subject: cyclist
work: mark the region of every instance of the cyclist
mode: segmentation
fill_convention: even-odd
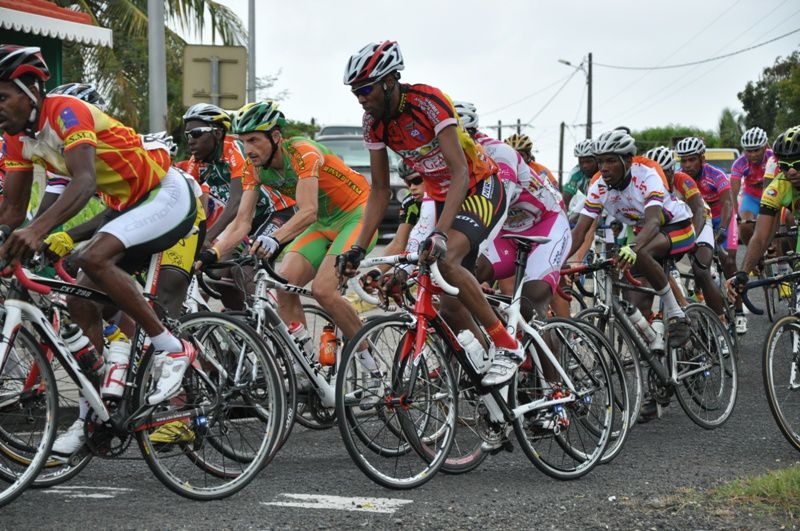
[[[276,102],[268,100],[245,105],[237,113],[232,131],[243,141],[248,158],[262,170],[257,177],[246,176],[243,185],[245,192],[253,192],[264,184],[295,200],[297,211],[286,223],[274,230],[256,234],[250,251],[263,258],[277,257],[281,249],[288,245],[281,266],[281,274],[292,284],[304,285],[313,279],[312,290],[314,297],[331,316],[347,338],[353,336],[361,328],[361,321],[351,304],[339,294],[335,263],[336,257],[354,243],[363,225],[364,206],[370,191],[369,184],[364,177],[350,168],[338,157],[323,145],[302,137],[283,138],[282,131],[286,121]],[[202,253],[200,259],[204,263],[213,262],[237,245],[250,229],[255,201],[250,199],[241,204],[235,220],[220,236],[211,249]],[[305,323],[305,316],[299,295],[278,291],[278,312],[285,322]],[[378,369],[371,356],[363,351],[361,357],[369,371]],[[365,246],[371,249],[378,236],[374,228]]]
[[[553,186],[558,187],[558,181],[551,171],[547,167],[542,164],[538,163],[532,153],[532,149],[533,145],[531,140],[527,135],[521,134],[513,134],[504,141],[517,151],[522,157],[525,163],[529,166],[531,170],[538,174],[545,176]]]
[[[68,96],[45,96],[43,85],[50,75],[39,48],[0,44],[0,127],[5,133],[8,180],[4,201],[0,207],[0,223],[17,229],[24,219],[30,193],[34,162],[71,179],[61,195],[46,212],[28,225],[12,233],[0,249],[0,258],[12,261],[24,259],[39,250],[48,232],[77,213],[97,191],[111,210],[106,223],[78,254],[77,262],[81,269],[79,285],[97,287],[106,292],[115,304],[143,327],[156,351],[155,363],[161,368],[155,391],[146,398],[149,404],[157,404],[180,393],[183,374],[196,354],[191,343],[177,339],[162,324],[129,275],[154,253],[167,249],[189,232],[196,217],[196,203],[190,187],[177,171],[169,168],[169,156],[155,157],[145,150],[138,135],[94,106]],[[99,352],[103,351],[101,309],[92,303],[84,300],[69,299],[70,314]]]
[[[560,194],[545,176],[532,171],[523,158],[511,145],[492,138],[479,131],[479,120],[475,106],[466,102],[453,102],[462,124],[473,139],[483,146],[487,153],[496,163],[508,193],[508,213],[501,231],[493,240],[487,240],[488,247],[478,260],[477,275],[479,281],[510,279],[510,286],[501,287],[506,292],[513,291],[517,243],[504,237],[508,235],[543,236],[551,238],[551,242],[533,246],[526,262],[525,283],[523,287],[523,316],[527,321],[536,316],[541,319],[547,317],[547,310],[560,279],[560,271],[571,243],[569,222],[562,207]]]
[[[730,278],[736,271],[736,250],[738,246],[738,228],[734,212],[734,199],[731,189],[730,181],[723,171],[707,163],[704,155],[706,147],[702,139],[695,137],[687,137],[677,142],[675,152],[680,159],[681,169],[695,181],[705,202],[709,205],[711,211],[715,245],[719,245],[725,252],[719,255],[722,266],[726,277]],[[747,320],[743,312],[740,301],[737,301],[735,325],[737,334],[744,334],[747,330]]]
[[[564,201],[568,208],[571,216],[573,211],[572,204],[572,198],[576,196],[582,199],[584,199],[590,179],[598,172],[597,162],[592,153],[592,139],[586,139],[577,143],[574,148],[574,156],[578,159],[578,164],[572,171],[568,180],[562,187],[562,194]],[[580,206],[584,205],[581,199]]]
[[[444,296],[440,307],[446,319],[456,329],[472,328],[476,337],[483,339],[472,321],[473,317],[486,329],[491,339],[494,362],[482,381],[487,386],[509,381],[524,358],[521,346],[507,331],[486,300],[472,272],[482,243],[500,231],[506,208],[505,190],[497,175],[497,166],[458,124],[457,116],[451,102],[440,89],[421,84],[400,84],[399,77],[404,64],[398,43],[391,41],[369,44],[351,56],[345,69],[344,81],[365,111],[363,121],[365,142],[369,150],[373,189],[368,202],[363,229],[354,246],[343,254],[344,273],[349,276],[356,275],[358,265],[365,255],[367,245],[388,205],[389,193],[389,163],[387,149],[392,149],[423,176],[426,192],[435,202],[438,218],[434,229],[421,245],[421,262],[428,263],[438,260],[444,277],[459,289],[458,300]]]
[[[730,178],[734,198],[739,198],[740,189],[742,193],[741,200],[739,204],[738,213],[740,219],[739,232],[742,242],[747,246],[753,233],[753,224],[758,214],[760,201],[764,187],[768,185],[774,171],[775,161],[773,152],[768,146],[768,138],[766,132],[757,126],[746,130],[741,139],[741,146],[744,152],[732,165]],[[764,175],[769,165],[769,175]]]
[[[620,222],[635,229],[635,251],[631,243],[619,249],[619,258],[624,267],[632,267],[633,275],[643,275],[661,298],[672,344],[682,346],[689,338],[689,324],[670,287],[661,262],[666,256],[683,254],[693,248],[695,239],[691,212],[687,205],[668,192],[666,183],[656,170],[658,164],[645,158],[634,159],[636,148],[634,138],[622,130],[613,130],[602,134],[594,142],[593,149],[601,175],[590,183],[585,203],[573,232],[570,256],[576,251],[594,221],[604,209]],[[631,297],[644,315],[650,314],[652,301],[649,297]]]
[[[794,126],[781,133],[772,144],[778,173],[765,188],[761,198],[759,212],[756,222],[753,236],[747,250],[740,270],[728,281],[730,298],[736,297],[737,288],[741,290],[748,280],[748,273],[756,267],[773,238],[781,209],[785,208],[792,211],[796,219],[800,211],[800,126]]]
[[[645,157],[658,163],[666,176],[670,191],[687,204],[692,211],[694,231],[696,235],[696,246],[690,254],[690,261],[697,285],[699,286],[709,307],[716,312],[725,323],[726,319],[721,293],[711,274],[710,268],[715,250],[710,208],[704,201],[694,180],[685,173],[675,171],[675,161],[671,150],[664,146],[659,146],[648,151]]]

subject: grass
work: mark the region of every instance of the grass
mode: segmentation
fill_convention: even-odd
[[[717,488],[711,493],[714,500],[724,505],[734,506],[746,509],[761,510],[772,514],[793,527],[800,525],[800,464],[796,464],[791,467],[785,469],[769,472],[763,475],[749,477],[737,480]]]

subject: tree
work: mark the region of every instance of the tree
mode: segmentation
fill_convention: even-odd
[[[721,147],[720,138],[718,134],[713,131],[701,129],[689,126],[683,126],[674,124],[670,124],[664,127],[649,128],[639,131],[632,132],[632,136],[636,139],[636,143],[639,153],[643,154],[648,150],[660,145],[667,146],[673,146],[677,139],[689,136],[694,136],[702,138],[708,147]]]
[[[147,0],[56,0],[59,5],[89,13],[98,25],[112,29],[114,33],[114,48],[79,45],[64,46],[63,56],[63,77],[65,82],[88,81],[95,83],[110,104],[110,113],[138,131],[148,120]],[[167,73],[168,124],[173,135],[180,132],[180,119],[184,110],[182,99],[182,60],[185,41],[176,31],[201,34],[209,25],[213,41],[217,37],[226,45],[237,45],[246,42],[246,32],[240,19],[231,9],[211,0],[165,0]]]
[[[738,148],[743,131],[741,115],[730,108],[725,108],[722,112],[719,123],[719,134],[720,142],[723,147],[734,147]]]
[[[749,81],[742,92],[737,95],[742,104],[745,113],[744,120],[747,127],[760,126],[772,138],[788,127],[800,123],[800,51],[795,51],[786,58],[778,57],[773,66],[764,69],[758,81]]]

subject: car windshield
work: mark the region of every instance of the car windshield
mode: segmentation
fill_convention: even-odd
[[[370,164],[369,153],[365,146],[362,138],[323,139],[321,143],[332,151],[344,161],[349,167],[368,167]],[[395,169],[399,161],[399,157],[393,151],[388,151],[390,164],[390,168]]]
[[[318,134],[319,136],[342,135],[363,135],[363,130],[361,126],[325,126],[320,130]]]

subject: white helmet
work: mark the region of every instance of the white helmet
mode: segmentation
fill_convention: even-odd
[[[343,78],[345,85],[362,85],[377,81],[392,72],[400,71],[404,68],[402,53],[396,41],[385,41],[379,44],[371,42],[349,58]]]
[[[592,144],[592,152],[595,156],[603,154],[614,154],[626,156],[632,156],[636,154],[636,148],[634,138],[624,130],[619,129],[608,131],[600,135]]]
[[[741,138],[741,147],[746,150],[754,150],[759,149],[767,145],[768,141],[767,133],[762,129],[758,127],[754,127],[745,131]]]
[[[648,151],[645,156],[650,159],[658,163],[663,169],[668,170],[674,169],[675,163],[672,152],[667,146],[658,146]]]
[[[465,129],[477,129],[479,126],[479,120],[476,107],[472,102],[454,101],[453,104],[458,115]]]
[[[695,155],[701,155],[705,153],[706,147],[702,139],[695,137],[686,137],[678,142],[675,149],[678,156],[681,157]]]
[[[577,143],[574,148],[574,156],[579,158],[582,157],[590,157],[594,155],[592,149],[593,143],[592,139],[584,139]]]

